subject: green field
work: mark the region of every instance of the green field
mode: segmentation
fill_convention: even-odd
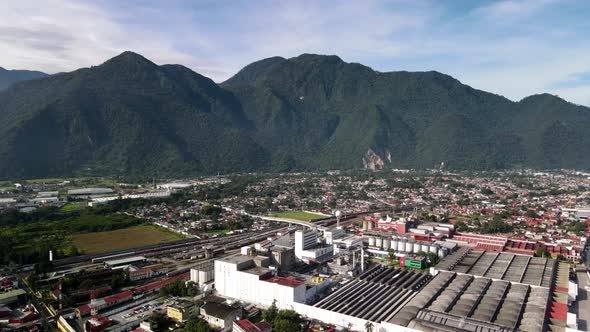
[[[65,212],[69,212],[85,208],[89,207],[88,206],[88,202],[86,201],[81,201],[77,202],[70,202],[64,205],[61,209],[61,211]]]
[[[271,213],[271,217],[285,218],[298,220],[305,221],[309,221],[314,219],[325,218],[326,216],[318,214],[316,214],[300,211],[290,211],[286,212],[275,212]]]
[[[221,234],[223,234],[228,232],[231,230],[226,228],[226,229],[208,230],[203,233],[210,235]]]
[[[71,236],[72,243],[80,250],[86,254],[103,253],[116,250],[125,249],[183,239],[182,235],[174,233],[153,225],[141,225],[128,228],[110,231],[78,234]]]
[[[29,183],[32,184],[51,183],[59,183],[65,181],[65,179],[61,178],[44,178],[40,179],[35,179],[25,180]]]

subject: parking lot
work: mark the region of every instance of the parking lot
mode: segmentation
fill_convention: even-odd
[[[165,314],[166,309],[167,301],[163,301],[159,299],[152,300],[138,305],[108,317],[112,319],[119,324],[126,323],[136,320],[140,321],[149,316],[154,312]]]

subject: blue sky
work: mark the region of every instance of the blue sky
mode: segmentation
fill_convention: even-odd
[[[380,71],[418,71],[435,70],[449,74],[469,85],[517,100],[531,94],[549,92],[576,103],[590,106],[590,2],[585,0],[461,1],[424,0],[392,1],[367,0],[363,1],[238,1],[217,1],[61,0],[36,1],[28,0],[0,1],[0,66],[13,69],[34,69],[54,73],[99,64],[125,50],[138,52],[157,63],[180,63],[219,82],[228,78],[248,63],[271,56],[293,57],[303,53],[335,54],[349,62],[359,62]]]

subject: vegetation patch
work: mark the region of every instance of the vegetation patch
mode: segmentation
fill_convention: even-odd
[[[316,219],[325,218],[325,216],[323,215],[311,213],[300,211],[290,211],[286,212],[275,212],[271,213],[271,217],[285,218],[299,220],[304,221],[308,221]]]
[[[163,231],[158,227],[151,225],[141,225],[132,227],[110,231],[76,234],[71,237],[72,242],[75,247],[87,254],[103,253],[111,251],[131,248],[183,239],[182,235],[171,232]]]
[[[69,212],[79,210],[88,207],[88,202],[86,201],[77,201],[73,202],[70,202],[61,207],[61,211],[65,212]]]

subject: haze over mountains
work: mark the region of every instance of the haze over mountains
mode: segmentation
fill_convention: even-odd
[[[251,171],[285,171],[294,170],[396,167],[425,168],[443,163],[452,169],[493,169],[523,167],[590,169],[590,131],[590,108],[575,105],[548,94],[531,96],[517,102],[464,85],[452,77],[436,72],[377,72],[363,65],[343,62],[339,57],[306,54],[290,59],[277,57],[265,59],[247,66],[226,82],[219,84],[180,65],[157,65],[135,53],[126,52],[101,65],[14,84],[0,93],[0,178],[61,176],[81,173],[146,176],[176,176]]]

